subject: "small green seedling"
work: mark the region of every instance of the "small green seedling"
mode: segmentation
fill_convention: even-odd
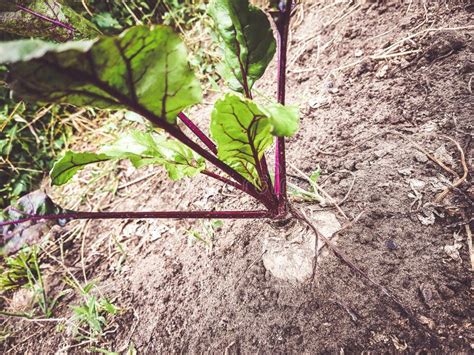
[[[115,316],[119,312],[119,308],[116,306],[104,296],[97,297],[91,293],[96,287],[95,282],[90,282],[81,288],[75,280],[66,279],[66,282],[79,291],[82,297],[82,302],[78,305],[70,306],[73,314],[68,323],[68,332],[78,340],[87,340],[96,341],[103,335],[104,329],[108,326],[111,316]]]
[[[318,202],[324,204],[325,200],[318,192],[318,181],[320,177],[321,173],[321,169],[319,167],[309,175],[304,174],[300,171],[297,171],[302,175],[301,179],[303,179],[310,184],[310,189],[306,190],[295,184],[289,182],[288,185],[290,189],[289,191],[290,195],[294,197],[295,199],[307,202]]]
[[[7,257],[5,260],[5,264],[4,268],[0,269],[0,292],[14,290],[29,284],[30,280],[37,279],[40,273],[38,266],[37,268],[38,263],[35,259],[37,255],[34,251],[34,248],[23,248],[16,256]]]
[[[23,287],[33,291],[33,303],[37,305],[40,309],[42,314],[47,317],[51,317],[55,306],[60,297],[65,293],[60,293],[52,299],[48,296],[38,258],[38,247],[27,247],[22,250],[15,256],[6,258],[6,266],[2,271],[0,275],[0,291],[14,290]],[[26,313],[25,317],[30,318],[34,316]]]
[[[223,226],[223,222],[220,220],[212,220],[208,221],[201,222],[202,232],[195,230],[189,230],[188,234],[190,238],[188,243],[192,244],[194,240],[196,240],[205,244],[210,252],[213,250],[213,243],[215,235]]]

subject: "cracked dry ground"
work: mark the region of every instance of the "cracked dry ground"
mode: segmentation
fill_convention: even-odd
[[[85,241],[85,266],[88,278],[97,280],[103,293],[112,298],[122,311],[101,343],[102,348],[124,351],[132,342],[140,353],[226,351],[233,352],[328,352],[372,350],[378,352],[437,350],[444,352],[469,352],[474,344],[470,292],[471,275],[465,223],[471,219],[473,191],[471,175],[440,202],[434,202],[448,184],[458,179],[419,151],[420,146],[462,176],[463,170],[459,148],[450,139],[456,141],[465,154],[468,169],[472,168],[473,88],[474,74],[472,6],[458,2],[412,2],[405,4],[381,4],[366,1],[352,2],[302,3],[295,18],[289,59],[288,102],[301,106],[303,119],[299,133],[288,142],[288,158],[290,163],[308,174],[319,165],[322,170],[321,187],[339,201],[351,190],[341,207],[351,220],[363,212],[362,217],[338,236],[337,244],[344,253],[374,280],[389,289],[418,320],[413,322],[388,298],[354,272],[331,253],[322,259],[314,285],[293,284],[276,279],[262,266],[263,240],[280,233],[263,221],[227,221],[215,237],[212,250],[201,243],[188,243],[188,230],[202,228],[198,222],[154,221],[91,222]],[[161,209],[255,207],[248,199],[220,186],[210,186],[204,177],[173,184],[160,174],[155,179],[128,188],[135,199],[120,197],[113,203],[116,209]],[[64,334],[56,332],[55,325],[18,322],[12,326],[23,331],[6,345],[16,353],[48,353],[74,344]],[[274,96],[273,64],[258,87],[259,92]],[[70,267],[81,275],[78,255],[81,241],[77,239],[70,248]],[[108,249],[111,235],[122,243],[127,253],[126,259]],[[191,115],[200,118],[200,125],[207,125],[211,106],[203,106]],[[301,205],[306,208],[331,210],[331,206]],[[299,237],[287,226],[287,239]],[[308,189],[300,179],[290,178],[292,182]],[[132,180],[146,173],[138,171],[128,178]],[[33,332],[37,333],[33,339],[21,341]],[[63,304],[58,310],[67,314],[68,308]],[[348,222],[338,214],[341,224]]]

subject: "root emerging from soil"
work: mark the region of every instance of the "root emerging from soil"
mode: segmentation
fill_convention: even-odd
[[[290,203],[290,214],[297,220],[307,225],[315,234],[315,259],[313,269],[313,273],[311,281],[311,286],[313,287],[317,270],[318,256],[318,243],[319,239],[323,240],[327,246],[331,249],[336,256],[352,270],[366,280],[384,295],[389,298],[399,311],[414,325],[424,330],[430,337],[434,345],[438,344],[438,335],[430,329],[417,318],[414,313],[405,306],[399,298],[392,293],[389,289],[375,281],[352,261],[329,239],[319,232],[314,224],[306,217],[304,213],[293,205]],[[358,221],[361,215],[360,215],[354,219],[354,221],[345,226],[341,231],[346,229]]]

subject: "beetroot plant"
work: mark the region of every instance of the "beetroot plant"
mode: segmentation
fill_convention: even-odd
[[[0,224],[5,235],[12,225],[28,221],[113,218],[286,218],[290,210],[286,188],[285,138],[294,135],[299,126],[299,113],[297,107],[285,106],[285,88],[287,43],[293,0],[271,1],[271,14],[276,30],[272,30],[271,21],[263,11],[249,4],[248,0],[213,0],[209,6],[209,14],[214,19],[216,34],[222,47],[223,56],[218,71],[230,90],[215,102],[208,136],[183,112],[202,100],[201,87],[189,65],[185,45],[179,36],[166,26],[147,27],[141,26],[132,27],[116,37],[102,37],[92,40],[55,44],[38,40],[25,40],[2,43],[0,47],[0,63],[9,68],[7,82],[17,96],[27,101],[43,103],[63,103],[107,109],[124,109],[135,112],[151,122],[152,127],[145,131],[132,131],[98,152],[67,152],[55,165],[50,174],[53,185],[65,184],[81,169],[88,164],[115,159],[128,159],[137,168],[152,164],[163,166],[171,179],[176,180],[201,174],[240,190],[260,202],[262,208],[257,210],[199,211],[166,211],[96,212],[26,213],[19,219],[17,211]],[[276,102],[263,104],[253,99],[253,85],[263,74],[277,51],[277,72],[278,96]],[[275,173],[270,172],[265,154],[276,141]]]

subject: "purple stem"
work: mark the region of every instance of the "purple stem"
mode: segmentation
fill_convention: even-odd
[[[87,73],[73,68],[56,67],[55,69],[65,73],[69,76],[75,77],[91,82],[99,88],[116,99],[117,101],[126,106],[131,110],[139,114],[147,119],[158,127],[164,130],[173,137],[200,155],[205,159],[224,172],[241,185],[248,189],[248,193],[266,206],[268,210],[273,212],[276,216],[277,208],[278,207],[272,193],[270,196],[267,191],[258,191],[254,185],[237,171],[191,139],[176,125],[170,123],[155,114],[128,97],[114,87],[103,81],[94,74]],[[44,59],[39,62],[45,65],[52,65],[49,61]]]
[[[56,26],[64,28],[72,32],[76,29],[70,25],[66,24],[62,22],[51,18],[36,12],[26,7],[17,4],[16,7],[23,11],[28,13],[43,20],[51,23],[55,25]]]
[[[165,126],[166,131],[172,136],[193,150],[221,170],[227,174],[240,184],[246,188],[246,192],[261,202],[270,210],[274,211],[276,207],[272,198],[264,191],[260,192],[256,190],[255,186],[245,178],[232,168],[219,159],[214,155],[203,148],[188,137],[176,126],[165,124],[160,119],[158,122],[151,120],[159,126]]]
[[[256,165],[256,169],[263,186],[263,190],[268,200],[272,200],[276,202],[278,208],[278,199],[274,192],[273,188],[270,174],[264,153],[261,159],[259,159],[258,154],[252,142],[250,144]],[[247,73],[244,68],[241,61],[239,60],[241,72],[242,72],[244,93],[246,98],[253,100],[253,97],[250,89],[248,83]],[[250,136],[249,139],[250,142]]]
[[[268,198],[265,194],[258,191],[253,184],[234,169],[219,159],[212,153],[202,147],[187,136],[184,133],[178,126],[169,123],[144,108],[120,93],[116,92],[114,88],[110,87],[105,83],[95,78],[91,78],[92,80],[96,80],[96,85],[104,89],[106,92],[110,92],[114,96],[120,98],[120,101],[153,123],[158,127],[163,129],[169,134],[181,142],[200,155],[205,159],[224,172],[237,182],[248,189],[249,194],[261,202],[270,210],[275,210],[274,201]]]
[[[201,130],[182,112],[178,114],[178,116],[185,125],[204,143],[211,151],[212,152],[217,155],[217,147],[213,141]]]
[[[278,39],[278,102],[283,105],[285,104],[286,92],[286,78],[287,56],[288,38],[293,0],[286,0],[285,6],[280,6],[279,17],[277,21]],[[283,213],[287,203],[286,163],[285,146],[285,137],[278,137],[275,154],[275,192],[279,200],[279,210]]]
[[[27,222],[32,222],[44,220],[77,219],[163,219],[167,218],[172,219],[209,219],[213,218],[228,219],[241,219],[264,218],[271,218],[271,212],[262,210],[255,210],[253,211],[171,211],[149,212],[74,212],[59,214],[39,216],[39,215],[13,221],[0,222],[0,228],[6,226],[19,224]]]

